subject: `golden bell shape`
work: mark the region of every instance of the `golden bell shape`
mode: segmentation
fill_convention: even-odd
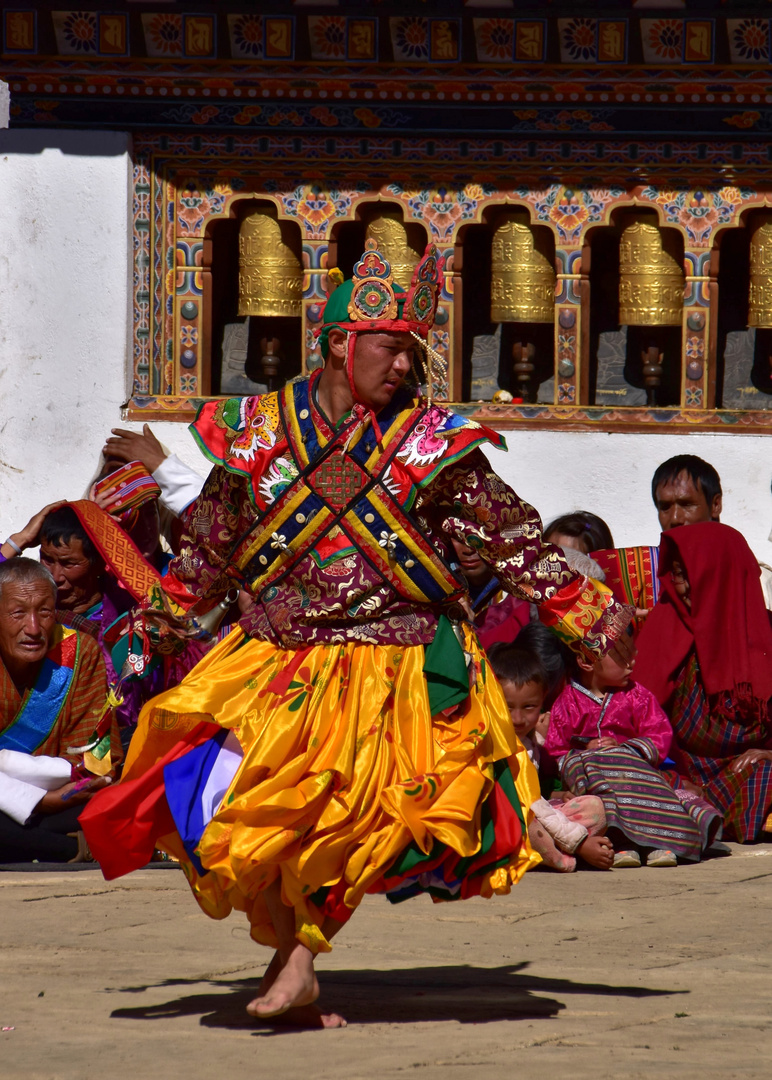
[[[748,326],[753,327],[767,328],[772,327],[772,213],[767,212],[754,215],[750,247],[750,281]]]
[[[407,292],[410,285],[414,269],[421,257],[421,253],[409,243],[405,224],[398,212],[386,211],[369,221],[366,230],[366,240],[375,239],[378,249],[390,264],[393,282]]]
[[[303,274],[298,243],[296,252],[283,234],[290,231],[277,220],[274,212],[261,209],[248,214],[241,223],[239,234],[239,293],[238,314],[254,316],[300,316],[302,312],[302,290]]]
[[[682,263],[679,256],[677,238],[673,230],[660,230],[652,214],[641,213],[627,218],[620,239],[619,325],[646,326],[681,325],[683,308],[684,282]]]
[[[492,322],[553,323],[555,315],[555,269],[549,246],[549,235],[541,229],[535,231],[531,227],[527,213],[506,213],[497,219],[492,241],[491,318]]]
[[[192,617],[193,624],[199,632],[199,636],[205,639],[214,636],[232,605],[238,600],[239,590],[233,587],[226,594],[223,599],[208,611],[201,615]]]

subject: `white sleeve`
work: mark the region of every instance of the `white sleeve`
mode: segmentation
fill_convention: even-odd
[[[0,810],[21,825],[25,824],[46,792],[61,787],[71,779],[71,765],[66,759],[41,755],[35,756],[16,751],[2,750],[0,754]]]
[[[21,825],[25,824],[36,807],[45,794],[45,789],[25,782],[0,773],[0,811]]]
[[[204,485],[204,478],[180,460],[173,454],[169,454],[151,475],[162,490],[159,500],[164,507],[177,516],[181,516],[184,511],[199,495]]]

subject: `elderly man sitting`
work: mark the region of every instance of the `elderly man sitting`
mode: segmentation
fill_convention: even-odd
[[[109,776],[90,778],[81,764],[83,756],[67,750],[88,743],[102,715],[106,699],[106,674],[98,643],[93,638],[55,623],[56,586],[50,573],[38,563],[26,558],[16,558],[0,565],[0,862],[74,861],[82,855],[83,846],[78,837],[78,816],[83,804],[95,790],[109,782]],[[120,751],[120,739],[113,733],[112,746]]]

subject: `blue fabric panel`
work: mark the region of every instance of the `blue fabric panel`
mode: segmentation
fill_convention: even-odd
[[[9,749],[31,754],[37,749],[50,733],[59,715],[69,691],[74,672],[73,668],[57,665],[47,657],[43,662],[37,679],[15,721],[0,737],[0,749]]]
[[[207,824],[203,820],[202,797],[204,788],[228,733],[224,728],[220,733],[165,766],[163,771],[166,799],[177,829],[188,857],[201,876],[208,872],[201,863],[196,850]]]

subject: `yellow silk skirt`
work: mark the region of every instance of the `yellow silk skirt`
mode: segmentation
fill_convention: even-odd
[[[321,928],[325,918],[311,898],[318,889],[336,887],[351,910],[375,886],[391,862],[412,841],[426,854],[439,842],[465,858],[480,851],[481,807],[493,787],[493,762],[508,760],[527,825],[530,805],[539,795],[537,774],[515,734],[503,696],[473,633],[466,627],[465,647],[472,656],[470,695],[452,716],[431,716],[423,668],[424,648],[351,643],[285,650],[234,630],[177,686],[146,704],[132,739],[123,776],[126,781],[140,776],[202,720],[212,720],[236,734],[244,758],[217,812],[206,827],[197,852],[208,873],[200,876],[186,855],[177,833],[159,839],[158,844],[180,859],[197,900],[208,916],[222,919],[233,909],[246,911],[255,941],[277,946],[263,891],[279,878],[284,902],[295,909],[297,938],[317,953],[331,948]],[[511,862],[488,873],[480,894],[503,893],[541,858],[529,847],[526,829],[520,849],[512,853]]]

